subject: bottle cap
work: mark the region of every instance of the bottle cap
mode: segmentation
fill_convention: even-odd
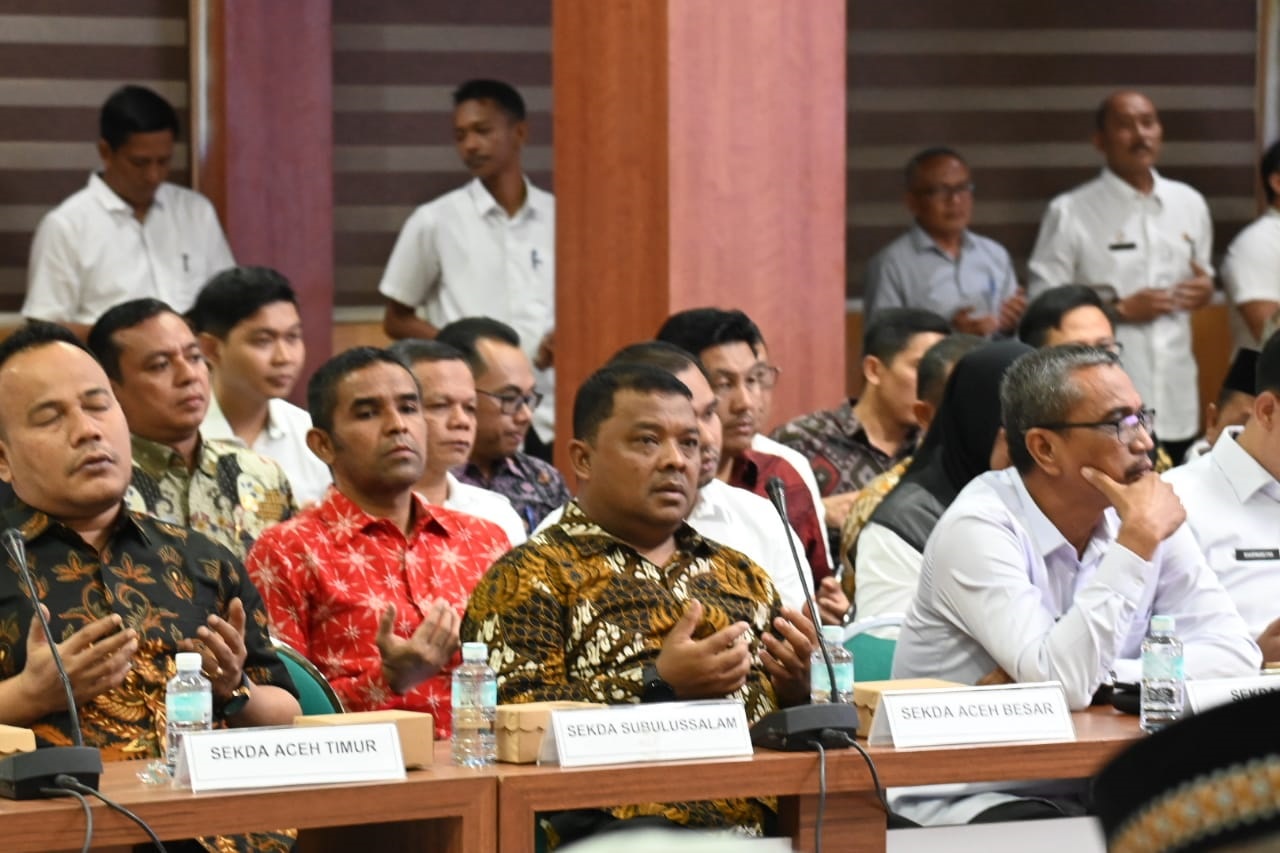
[[[1175,630],[1175,618],[1170,615],[1153,615],[1151,619],[1150,626],[1152,631],[1162,633],[1173,633]]]
[[[485,662],[488,656],[488,652],[486,644],[481,642],[465,642],[462,647],[462,652],[463,660],[467,662]]]
[[[201,670],[203,663],[203,659],[200,653],[194,652],[181,652],[176,655],[176,664],[179,672],[197,672]]]
[[[844,635],[844,630],[843,626],[837,625],[823,625],[821,631],[823,640],[830,645],[840,646],[843,645]]]

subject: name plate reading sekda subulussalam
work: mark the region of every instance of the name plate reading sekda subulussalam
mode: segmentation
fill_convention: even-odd
[[[731,700],[698,701],[616,705],[607,707],[552,711],[551,725],[544,740],[540,761],[556,761],[567,767],[668,760],[741,756],[753,754],[743,703]]]
[[[175,777],[176,784],[196,792],[216,790],[241,789],[404,779],[405,772],[398,732],[393,722],[327,727],[279,727],[232,729],[189,733],[183,736]]]
[[[1187,699],[1192,713],[1198,713],[1217,706],[1271,692],[1280,692],[1280,676],[1270,674],[1237,678],[1190,680],[1186,682]]]
[[[903,691],[886,691],[882,693],[868,740],[871,745],[892,745],[899,748],[968,744],[989,744],[1038,741],[1073,741],[1077,736],[1060,682],[1050,682]]]

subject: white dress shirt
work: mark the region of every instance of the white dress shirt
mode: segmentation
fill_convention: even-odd
[[[522,545],[527,539],[524,523],[510,502],[505,496],[489,490],[461,482],[450,473],[446,473],[447,493],[443,507],[494,522],[505,532],[512,548]]]
[[[805,587],[812,593],[812,577],[806,565],[802,573],[797,570],[790,546],[779,534],[782,522],[769,501],[744,489],[729,485],[719,480],[712,480],[707,486],[700,488],[694,506],[686,520],[699,535],[739,552],[766,571],[772,579],[784,606],[800,609],[805,605]],[[562,507],[554,510],[540,522],[535,532],[539,532],[559,521],[563,513]],[[798,536],[788,525],[788,532],[802,562],[804,551]],[[802,574],[805,586],[801,586]]]
[[[487,316],[510,325],[520,336],[522,347],[532,362],[545,335],[554,328],[555,318],[555,205],[553,196],[526,181],[526,204],[510,217],[478,179],[417,208],[402,227],[379,285],[379,293],[404,305],[419,307],[429,322],[438,327],[466,317]],[[547,397],[535,413],[534,426],[545,440],[552,436],[554,421],[554,370],[537,372],[538,387]]]
[[[887,527],[871,521],[862,530],[857,538],[855,609],[857,620],[861,620],[891,613],[905,613],[914,598],[918,584],[923,556],[905,540]],[[882,636],[898,636],[897,628],[878,634]]]
[[[828,564],[838,569],[842,563],[832,558],[822,495],[810,462],[804,455],[792,448],[775,440],[764,434],[757,432],[752,438],[751,449],[758,452],[781,457],[791,465],[800,476],[812,495],[822,533],[822,540]]]
[[[27,293],[21,312],[27,319],[92,324],[112,306],[135,298],[152,297],[160,299],[180,313],[189,310],[206,280],[235,263],[212,204],[201,194],[167,183],[161,184],[142,223],[135,219],[133,208],[113,191],[94,173],[86,186],[43,217],[33,238],[28,271]]]
[[[1188,185],[1153,174],[1153,191],[1146,196],[1105,168],[1099,177],[1054,199],[1046,211],[1029,264],[1031,299],[1051,287],[1072,283],[1111,286],[1119,299],[1145,288],[1172,286],[1193,276],[1193,260],[1211,276],[1212,227],[1208,207],[1202,195]],[[1159,412],[1158,430],[1162,437],[1179,442],[1196,436],[1199,424],[1197,368],[1191,345],[1191,326],[1189,312],[1179,311],[1143,324],[1119,324],[1116,338],[1124,345],[1123,363],[1145,404]]]
[[[1227,593],[1207,564],[1186,524],[1160,545],[1149,563],[1115,542],[1121,521],[1109,507],[1081,556],[1037,506],[1014,468],[982,474],[965,487],[941,518],[926,546],[919,585],[901,630],[894,662],[894,677],[934,677],[972,684],[999,667],[1017,682],[1061,681],[1070,708],[1083,709],[1112,669],[1124,680],[1137,680],[1140,648],[1153,613],[1175,616],[1177,633],[1184,644],[1186,674],[1192,678],[1243,676],[1258,672],[1262,655]]]
[[[290,483],[296,502],[300,506],[319,501],[332,481],[332,475],[327,465],[314,454],[306,444],[306,435],[312,424],[309,412],[285,400],[276,398],[268,401],[268,421],[250,449],[277,462],[284,471]],[[248,446],[233,431],[219,405],[216,396],[211,394],[208,410],[200,428],[203,438],[227,440],[243,446]]]
[[[1236,442],[1237,429],[1223,432],[1209,453],[1185,465],[1166,472],[1162,477],[1174,487],[1187,512],[1187,522],[1208,562],[1235,603],[1253,637],[1258,637],[1271,622],[1280,617],[1280,483]]]
[[[1229,316],[1235,348],[1261,349],[1261,342],[1250,332],[1237,306],[1250,301],[1280,302],[1280,211],[1271,206],[1266,212],[1239,233],[1229,246],[1222,268],[1222,279],[1232,306]]]

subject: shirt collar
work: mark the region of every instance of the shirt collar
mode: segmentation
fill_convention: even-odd
[[[719,480],[713,479],[706,486],[699,488],[696,500],[688,518],[704,522],[711,521],[720,521],[727,522],[731,519],[727,504],[728,493],[727,489],[734,488]]]
[[[496,214],[508,219],[505,209],[501,207],[479,178],[475,178],[466,185],[466,190],[474,205],[479,216],[485,217],[491,214]],[[515,220],[530,216],[536,216],[546,213],[541,208],[541,199],[536,196],[537,191],[526,176],[522,176],[525,188],[525,201],[522,206],[510,219]]]
[[[340,547],[348,545],[356,536],[370,532],[373,528],[396,529],[394,524],[387,519],[373,516],[362,509],[334,485],[330,485],[316,510],[329,528],[335,545]],[[412,541],[426,533],[432,532],[448,537],[457,533],[459,529],[456,517],[446,509],[431,504],[415,491],[410,495],[413,503],[413,525],[406,539]]]
[[[495,463],[493,477],[486,477],[478,465],[470,461],[465,463],[455,470],[460,472],[460,476],[470,479],[483,484],[491,484],[497,480],[500,475],[504,473],[521,480],[529,479],[516,461],[515,456],[501,458]]]
[[[170,446],[143,438],[135,434],[131,434],[131,442],[134,464],[150,475],[158,478],[172,470],[180,471],[184,476],[188,473],[185,462],[180,454]],[[202,447],[205,442],[200,441]]]
[[[936,242],[917,222],[912,227],[909,232],[912,246],[919,254],[931,250],[950,259],[950,255],[943,251]],[[963,251],[970,251],[976,248],[976,243],[971,233],[967,229],[963,232],[961,244]]]
[[[1075,549],[1056,526],[1043,512],[1027,490],[1021,475],[1013,467],[997,473],[1001,476],[1007,476],[1013,487],[1020,508],[1019,516],[1035,543],[1041,557],[1046,559],[1052,554],[1064,549],[1075,558]],[[1083,564],[1088,564],[1098,557],[1115,538],[1118,521],[1114,511],[1108,508],[1104,513],[1101,521],[1092,534],[1084,553],[1078,560]]]
[[[1101,180],[1111,193],[1127,200],[1144,200],[1150,198],[1163,205],[1162,194],[1165,181],[1154,168],[1150,170],[1154,185],[1150,194],[1143,194],[1108,168],[1104,167],[1101,173]]]
[[[112,213],[120,213],[133,217],[134,213],[133,207],[113,191],[98,172],[91,174],[88,183],[89,190],[93,197],[103,208]],[[162,198],[164,185],[162,184],[153,198],[152,207],[156,209],[163,209],[164,205]]]
[[[1265,490],[1269,493],[1274,493],[1275,478],[1252,457],[1236,440],[1236,434],[1229,430],[1224,430],[1209,452],[1213,464],[1221,470],[1229,487],[1242,505],[1258,492]]]
[[[4,520],[6,528],[15,527],[25,542],[30,543],[49,533],[60,535],[64,538],[71,536],[80,538],[75,532],[43,511],[32,508],[19,499],[15,499],[4,509]],[[113,525],[112,539],[122,535],[133,535],[145,544],[150,544],[150,539],[140,520],[142,516],[129,512],[122,502],[119,513]]]
[[[575,499],[566,504],[560,521],[548,531],[558,531],[558,535],[572,539],[577,550],[584,557],[597,555],[613,548],[624,548],[640,556],[633,546],[616,537],[589,518]],[[678,551],[698,556],[707,556],[713,551],[710,543],[696,532],[686,521],[674,533],[675,543]]]
[[[202,427],[202,432],[207,427],[218,434],[220,440],[232,442],[244,447],[250,447],[245,441],[235,434],[220,407],[216,394],[211,393],[208,407]],[[279,441],[286,437],[286,431],[282,425],[284,418],[279,415],[279,405],[284,402],[276,397],[268,401],[267,419],[263,432],[270,441]]]

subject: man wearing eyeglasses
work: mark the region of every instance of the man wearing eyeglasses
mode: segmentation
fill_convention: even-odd
[[[1027,303],[1016,279],[1008,252],[997,242],[968,231],[973,211],[974,184],[967,164],[954,149],[933,146],[914,155],[905,168],[905,203],[916,225],[876,254],[868,263],[864,293],[865,321],[871,322],[879,311],[892,307],[911,307],[929,310],[948,318],[954,330],[987,337],[1012,334]]]
[[[1152,614],[1175,614],[1189,678],[1233,677],[1257,673],[1262,654],[1186,525],[1183,507],[1172,487],[1154,474],[1149,456],[1154,419],[1113,353],[1096,347],[1066,345],[1035,350],[1016,361],[1001,382],[1001,409],[1013,468],[981,474],[954,501],[926,543],[920,581],[899,635],[894,664],[894,677],[935,677],[966,683],[1060,681],[1071,709],[1084,708],[1112,670],[1120,681],[1140,681],[1140,649]],[[1006,807],[1015,796],[989,793],[939,808],[935,799],[929,809],[932,820],[967,822],[987,810]],[[1043,816],[1060,813],[1054,805]]]
[[[1031,296],[1072,282],[1091,285],[1105,292],[1120,323],[1116,334],[1125,347],[1125,367],[1142,397],[1162,413],[1162,444],[1173,459],[1180,459],[1198,431],[1200,411],[1196,363],[1192,348],[1190,312],[1207,305],[1213,293],[1212,228],[1209,209],[1202,195],[1186,184],[1164,178],[1154,169],[1161,150],[1163,129],[1152,101],[1136,91],[1112,93],[1096,110],[1093,143],[1106,160],[1100,176],[1055,198],[1047,208],[1029,264]]]
[[[517,333],[504,323],[487,317],[470,317],[450,323],[441,329],[436,339],[455,348],[463,354],[474,376],[477,395],[475,442],[468,461],[453,472],[460,482],[494,491],[508,499],[524,521],[528,533],[550,512],[572,498],[563,478],[555,467],[520,450],[533,421],[533,414],[543,396],[537,389],[534,372]]]

